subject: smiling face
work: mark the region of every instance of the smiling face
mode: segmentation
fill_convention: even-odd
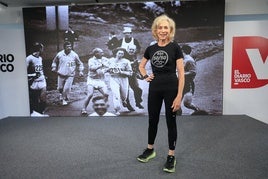
[[[107,111],[108,106],[105,100],[103,99],[98,99],[94,102],[93,107],[97,114],[101,115],[100,116],[104,115]]]
[[[159,16],[154,20],[151,28],[153,37],[157,41],[164,41],[162,40],[168,41],[172,41],[174,38],[175,34],[175,30],[176,28],[174,20],[170,18],[166,15],[162,15],[160,16]]]
[[[170,35],[170,30],[171,32],[169,22],[165,20],[162,20],[162,22],[161,20],[157,26],[157,30],[156,33],[158,37],[158,40],[162,41],[167,40],[171,40],[169,39]]]

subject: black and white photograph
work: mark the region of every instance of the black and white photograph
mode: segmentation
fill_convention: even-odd
[[[182,50],[184,58],[185,83],[181,108],[181,115],[222,115],[223,99],[223,71],[224,49],[224,1],[169,1],[161,2],[118,3],[90,5],[54,6],[23,8],[23,13],[26,53],[26,62],[28,74],[30,109],[31,116],[79,116],[83,117],[92,116],[124,116],[147,115],[148,82],[144,80],[139,70],[139,64],[147,47],[156,43],[150,30],[154,18],[164,13],[175,20],[176,26],[174,41],[179,45]],[[146,67],[148,73],[152,73],[150,63]],[[165,114],[163,109],[161,113]]]

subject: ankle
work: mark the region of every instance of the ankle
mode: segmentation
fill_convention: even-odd
[[[168,155],[171,156],[175,156],[175,151],[173,150],[169,150]]]
[[[154,146],[149,144],[148,144],[147,148],[150,149],[154,149]]]

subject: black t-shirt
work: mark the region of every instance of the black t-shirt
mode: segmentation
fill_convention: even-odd
[[[153,73],[155,76],[154,80],[150,83],[150,89],[155,89],[153,90],[160,89],[176,89],[178,86],[178,79],[176,73],[176,61],[181,58],[183,58],[183,54],[179,45],[175,42],[170,42],[169,44],[163,47],[158,46],[158,44],[153,44],[155,45],[150,46],[145,50],[144,57],[150,61]]]
[[[144,57],[150,61],[152,68],[152,70],[155,75],[159,74],[176,73],[176,61],[181,58],[183,58],[183,55],[180,46],[175,42],[170,42],[169,44],[163,47],[158,46],[158,44],[157,43],[151,46],[147,47],[146,51],[145,49]]]

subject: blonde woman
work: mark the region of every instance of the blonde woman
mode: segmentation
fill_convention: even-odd
[[[157,43],[146,48],[144,55],[140,63],[139,68],[140,72],[144,79],[149,83],[148,104],[149,127],[148,128],[148,143],[147,147],[141,155],[137,159],[141,162],[147,162],[156,156],[156,153],[154,148],[154,144],[157,133],[158,125],[162,103],[164,102],[165,106],[165,113],[168,132],[168,141],[169,147],[167,160],[164,166],[163,170],[170,173],[175,172],[176,159],[175,158],[175,150],[177,138],[177,133],[176,116],[177,112],[181,107],[182,94],[184,86],[184,75],[183,54],[178,44],[173,41],[175,33],[175,22],[166,15],[161,15],[155,19],[152,25],[152,34]],[[145,67],[148,62],[151,62],[152,74],[148,74]]]

